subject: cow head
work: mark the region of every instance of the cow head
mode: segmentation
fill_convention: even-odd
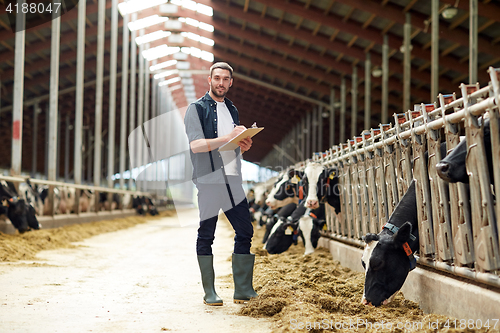
[[[461,137],[461,142],[444,158],[436,165],[438,175],[444,180],[451,183],[461,182],[464,183],[469,183],[469,178],[466,167],[466,161],[468,153],[468,145],[465,137]],[[484,121],[483,132],[483,138],[489,172],[491,183],[493,180],[493,166],[491,150],[490,118],[486,118]]]
[[[296,192],[288,185],[292,185],[292,181],[298,183],[296,176],[297,172],[292,169],[292,170],[284,173],[275,183],[273,187],[270,191],[266,199],[265,204],[270,208],[274,210],[278,208],[282,207],[292,202]]]
[[[279,187],[275,186],[276,190],[274,194],[274,199],[279,200],[284,200],[287,198],[291,198],[299,195],[299,184],[301,180],[304,176],[304,172],[292,169],[288,171],[287,176],[288,180],[280,182]]]
[[[468,183],[469,179],[466,168],[467,145],[467,141],[464,139],[443,159],[436,165],[436,169],[439,176],[444,180],[451,183],[461,182],[464,183]]]
[[[0,196],[7,206],[7,216],[15,228],[21,233],[23,233],[32,229],[39,229],[39,225],[35,215],[35,210],[31,205],[27,204],[25,200],[19,198],[15,186],[11,183],[2,181],[0,185]]]
[[[324,168],[320,163],[309,163],[305,170],[305,176],[303,180],[304,186],[304,190],[307,194],[305,207],[315,209],[319,207],[320,202],[324,197],[334,208],[338,214],[340,211],[340,200],[337,192],[336,194],[338,182],[338,173],[336,168]]]
[[[270,254],[277,254],[285,252],[296,240],[295,240],[298,234],[298,222],[292,222],[288,221],[283,218],[279,218],[274,226],[264,247],[268,252]]]
[[[378,306],[389,303],[395,294],[403,285],[409,272],[412,268],[412,263],[409,257],[414,260],[410,249],[410,254],[408,254],[408,242],[410,238],[412,227],[409,222],[405,222],[394,235],[384,231],[379,234],[367,234],[364,238],[366,244],[362,258],[362,264],[365,269],[365,282],[364,293],[362,303],[366,305],[371,305]]]

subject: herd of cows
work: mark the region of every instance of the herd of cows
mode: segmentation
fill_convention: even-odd
[[[250,210],[255,222],[267,228],[263,241],[265,249],[271,254],[283,253],[293,244],[297,244],[298,238],[302,238],[305,248],[305,255],[312,253],[317,246],[321,229],[326,229],[325,202],[332,206],[336,215],[341,212],[340,202],[343,189],[339,183],[338,172],[336,168],[324,166],[317,162],[309,162],[303,171],[291,169],[282,173],[274,183],[259,183],[249,193]],[[364,236],[365,247],[361,261],[365,271],[365,285],[362,304],[378,306],[389,303],[405,281],[409,272],[417,266],[413,253],[419,249],[419,239],[415,183],[413,180],[408,189],[383,227],[381,232],[377,234],[369,233]],[[438,174],[444,180],[451,183],[461,182],[467,184],[469,179],[466,167],[466,160],[468,147],[466,138],[461,136],[461,142],[452,150],[447,152],[445,143],[441,144],[441,156],[446,156],[435,166]],[[493,171],[489,119],[485,119],[484,128],[484,142],[487,153],[488,170]]]
[[[40,224],[37,217],[49,214],[51,214],[52,210],[47,199],[50,187],[33,185],[28,180],[24,183],[20,183],[18,188],[11,182],[1,181],[0,183],[0,216],[4,215],[8,218],[14,227],[21,233],[31,230],[40,229]],[[54,187],[54,203],[53,212],[56,214],[68,214],[77,212],[76,191],[80,191],[78,201],[78,212],[91,212],[104,211],[118,209],[135,209],[138,214],[145,215],[148,213],[154,216],[159,213],[152,198],[144,196],[132,196],[129,194],[120,195],[114,192],[111,202],[107,199],[108,194],[103,192],[98,193],[99,199],[96,203],[95,194],[92,190],[79,190],[73,187]]]

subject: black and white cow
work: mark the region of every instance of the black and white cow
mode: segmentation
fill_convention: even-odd
[[[362,303],[377,306],[389,303],[395,294],[403,285],[409,273],[417,265],[413,253],[419,248],[418,227],[418,219],[415,184],[413,180],[408,189],[396,207],[379,234],[370,233],[364,236],[365,246],[361,261],[365,271],[365,285]],[[442,157],[446,152],[446,144],[442,143],[440,148]],[[427,164],[429,153],[425,152],[424,158]]]
[[[296,179],[296,171],[292,169],[291,170],[284,172],[275,183],[269,193],[265,201],[266,205],[273,210],[275,210],[293,202],[293,203],[298,204],[298,198],[294,195],[284,195],[282,194],[285,190],[287,184]],[[281,198],[283,199],[276,199]]]
[[[410,186],[396,207],[382,231],[378,234],[369,233],[363,238],[366,244],[362,258],[362,264],[365,270],[365,284],[362,304],[378,306],[390,302],[397,291],[399,291],[403,285],[409,272],[415,267],[416,263],[413,253],[419,248],[418,231],[417,206],[416,199],[415,184],[413,180]]]
[[[2,202],[6,202],[7,208],[1,211],[6,214],[14,227],[21,233],[34,229],[39,229],[40,226],[36,217],[36,213],[34,207],[26,203],[25,200],[20,198],[14,185],[9,182],[2,181],[0,185],[0,197]]]
[[[444,180],[451,183],[461,182],[468,184],[469,182],[469,178],[466,167],[466,160],[468,148],[466,137],[461,137],[461,142],[444,158],[436,165],[436,168],[439,176]],[[490,127],[490,119],[486,117],[484,125],[484,144],[490,178],[490,182],[493,183],[493,169],[491,136]]]
[[[278,228],[280,224],[285,222],[287,217],[289,216],[296,210],[297,206],[295,203],[290,203],[279,209],[277,213],[267,219],[266,226],[266,230],[263,239],[262,243],[267,243],[269,236],[275,232],[275,227]]]
[[[270,253],[281,253],[287,250],[292,243],[286,236],[290,237],[290,233],[298,234],[304,240],[305,251],[304,255],[312,253],[317,246],[320,235],[320,231],[325,224],[325,214],[324,201],[326,201],[335,208],[336,212],[340,213],[340,200],[337,186],[338,182],[337,170],[335,168],[325,169],[320,163],[309,163],[305,170],[299,187],[302,187],[303,192],[306,197],[288,219],[280,224],[274,227],[264,248]],[[278,240],[287,239],[283,246]],[[290,196],[292,192],[288,192]]]
[[[304,171],[303,185],[306,196],[304,206],[306,210],[299,220],[299,228],[303,238],[305,247],[305,255],[313,253],[317,245],[319,237],[319,231],[325,224],[325,210],[324,203],[325,201],[334,208],[337,214],[341,212],[340,199],[340,193],[338,185],[338,172],[336,168],[326,168],[318,163],[309,163]]]

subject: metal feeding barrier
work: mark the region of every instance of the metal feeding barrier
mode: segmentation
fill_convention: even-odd
[[[500,118],[498,105],[500,101],[499,69],[489,67],[490,81],[488,86],[481,88],[477,85],[460,85],[462,98],[457,98],[455,93],[448,95],[439,94],[438,103],[416,105],[413,111],[394,115],[394,124],[382,124],[379,128],[363,131],[361,135],[313,157],[313,161],[321,163],[326,166],[338,168],[341,214],[335,215],[332,208],[327,205],[327,236],[352,245],[363,246],[362,237],[367,233],[378,233],[384,225],[413,180],[416,188],[420,247],[418,252],[420,264],[495,286],[500,286],[500,254],[499,243],[500,203],[495,203],[495,193],[500,187]],[[460,143],[460,135],[466,135],[468,148],[466,162],[469,184],[447,183],[437,175],[436,165],[442,158],[440,148],[441,142],[446,142],[448,153]],[[491,151],[486,151],[483,138],[485,122],[480,120],[487,111],[489,115],[491,135]],[[489,174],[487,156],[492,156],[494,175]]]

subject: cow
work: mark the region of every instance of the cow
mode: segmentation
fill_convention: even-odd
[[[324,201],[328,202],[334,208],[336,213],[340,213],[340,200],[337,186],[338,184],[337,168],[324,168],[321,164],[313,162],[307,165],[302,178],[298,188],[302,187],[303,194],[307,196],[304,201],[300,203],[296,209],[290,216],[286,222],[282,220],[280,224],[276,223],[271,232],[265,248],[269,253],[281,253],[287,250],[292,243],[284,235],[284,233],[290,233],[293,229],[293,233],[300,235],[303,240],[305,248],[304,256],[312,253],[317,246],[320,235],[319,230],[325,226],[325,212]],[[287,239],[286,245],[279,242],[283,239]],[[287,188],[288,184],[282,184]],[[287,191],[290,195],[293,192]],[[290,182],[290,186],[294,183]]]
[[[114,210],[119,206],[120,202],[120,198],[118,193],[113,193],[111,197],[112,197],[111,204],[108,200],[108,193],[104,192],[100,192],[99,195],[99,211],[105,210],[104,211]]]
[[[444,180],[451,183],[461,182],[467,184],[469,183],[469,178],[466,167],[466,158],[468,150],[468,145],[465,137],[461,137],[461,142],[444,158],[436,165],[438,175]],[[484,124],[484,136],[483,138],[491,184],[493,184],[493,163],[492,159],[490,123],[490,119],[486,117]]]
[[[79,203],[79,208],[80,212],[88,212],[95,211],[95,195],[93,191],[89,190],[81,190],[80,194]]]
[[[157,208],[156,208],[152,199],[148,197],[142,196],[135,196],[133,199],[133,206],[136,210],[139,215],[147,215],[148,211],[152,216],[158,215],[159,214]]]
[[[397,205],[379,234],[369,233],[363,237],[365,246],[361,260],[362,265],[365,270],[365,281],[364,294],[362,300],[362,304],[378,306],[389,303],[397,292],[403,285],[410,271],[416,267],[416,261],[413,253],[419,248],[417,202],[416,197],[415,181],[413,179],[411,184]],[[446,143],[442,142],[440,148],[442,157],[446,154]],[[425,163],[428,164],[428,151],[424,155]]]
[[[289,216],[296,210],[297,206],[295,203],[290,203],[279,209],[279,211],[271,217],[268,218],[266,224],[266,231],[264,235],[262,243],[266,243],[275,226],[278,222],[278,221],[282,221],[284,220]]]
[[[274,184],[267,197],[265,201],[266,205],[271,209],[275,210],[293,202],[298,204],[298,197],[291,195],[284,195],[282,200],[276,199],[276,193],[280,197],[281,192],[285,191],[286,185],[294,179],[296,172],[292,169],[283,173]]]
[[[306,197],[303,208],[297,208],[306,210],[299,219],[299,228],[304,240],[305,251],[304,256],[314,252],[320,236],[319,230],[325,226],[325,212],[324,201],[334,208],[336,214],[340,213],[341,209],[338,182],[338,172],[336,168],[326,168],[318,163],[309,163],[304,171],[303,186]]]
[[[36,217],[36,213],[34,207],[26,203],[25,200],[20,198],[14,185],[9,182],[2,181],[0,185],[0,199],[5,202],[7,207],[2,209],[2,213],[6,213],[13,226],[21,233],[31,230],[41,228]]]
[[[365,270],[365,283],[362,303],[366,305],[371,305],[378,306],[389,303],[397,292],[403,285],[409,272],[416,267],[416,261],[413,254],[419,247],[417,210],[415,186],[415,182],[412,181],[407,191],[402,198],[379,234],[368,233],[364,236],[365,246],[361,261],[362,265]]]
[[[19,192],[24,200],[35,209],[36,214],[40,216],[43,215],[43,203],[37,190],[37,189],[32,186],[28,178],[25,183],[20,183],[19,186]]]
[[[48,197],[49,190],[49,186],[44,185],[38,188],[40,198],[41,198],[43,205],[43,215],[47,215],[51,213],[51,208],[50,210],[49,201],[45,199]],[[59,188],[55,187],[54,188],[54,213],[59,213],[61,204],[60,206],[61,199],[60,192]],[[64,212],[66,208],[66,205],[64,201],[62,209],[63,208]]]

